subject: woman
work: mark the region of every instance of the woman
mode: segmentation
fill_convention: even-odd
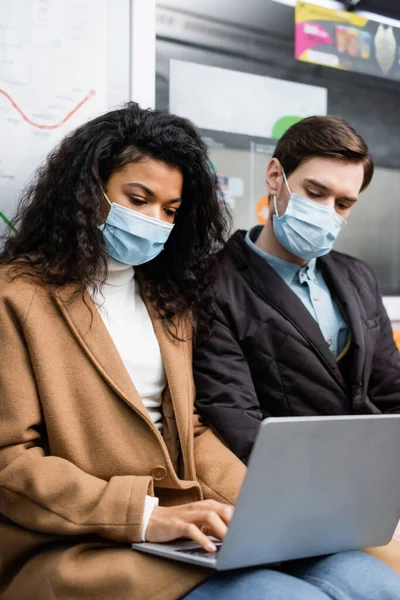
[[[194,397],[191,366],[191,330],[205,325],[202,296],[214,255],[222,241],[225,224],[205,146],[189,122],[162,112],[143,110],[133,103],[98,118],[72,132],[48,158],[25,193],[15,225],[18,233],[7,240],[0,258],[0,340],[3,359],[0,363],[0,551],[2,562],[0,593],[2,600],[108,600],[157,599],[250,598],[287,598],[307,600],[339,598],[361,580],[375,589],[379,584],[380,600],[394,598],[391,570],[375,559],[357,554],[334,557],[293,567],[293,576],[263,568],[216,577],[205,570],[131,551],[131,541],[169,541],[187,535],[211,551],[216,550],[205,533],[223,538],[244,472],[242,463],[192,414]],[[333,593],[319,590],[321,580]]]

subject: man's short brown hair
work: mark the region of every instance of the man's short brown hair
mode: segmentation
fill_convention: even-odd
[[[273,156],[279,160],[287,176],[294,172],[302,162],[309,158],[318,157],[336,158],[351,163],[362,163],[364,168],[364,177],[361,190],[365,189],[371,181],[374,170],[374,164],[367,145],[363,138],[347,123],[338,117],[330,116],[314,116],[302,120],[290,127],[281,138],[277,145]]]

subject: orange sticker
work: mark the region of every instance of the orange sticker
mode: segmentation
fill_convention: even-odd
[[[398,329],[393,329],[393,337],[398,349],[400,350],[400,330]]]
[[[257,203],[256,209],[256,213],[257,223],[260,224],[265,224],[268,218],[269,212],[269,199],[268,195],[265,195],[260,198]]]

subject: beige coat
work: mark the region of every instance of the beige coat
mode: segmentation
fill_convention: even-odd
[[[194,391],[191,364],[191,341],[175,342],[167,335],[152,308],[148,306],[163,357],[169,388],[163,400],[164,432],[163,438],[152,423],[138,394],[97,311],[91,312],[80,297],[68,303],[74,288],[65,288],[60,292],[20,278],[10,283],[4,267],[0,272],[0,594],[1,600],[176,600],[208,576],[208,571],[133,552],[129,543],[140,540],[143,508],[146,494],[157,494],[164,506],[208,498],[234,503],[246,468],[193,414]],[[398,547],[391,545],[381,555],[395,568],[399,566]]]
[[[163,400],[164,437],[154,427],[142,402],[97,311],[91,312],[80,297],[68,304],[73,288],[63,288],[61,292],[20,278],[9,283],[6,268],[0,270],[0,548],[0,596],[2,600],[147,600],[174,600],[181,597],[209,575],[209,571],[131,551],[130,542],[140,541],[143,509],[146,494],[156,494],[163,505],[181,504],[207,497],[234,504],[246,468],[193,413],[194,393],[191,365],[191,340],[174,342],[148,305],[163,357],[169,389]]]

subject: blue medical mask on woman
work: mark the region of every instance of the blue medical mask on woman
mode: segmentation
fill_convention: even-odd
[[[111,203],[105,193],[104,196],[111,207],[105,222],[99,228],[103,234],[107,254],[117,261],[127,265],[136,266],[146,263],[154,259],[161,253],[174,225],[149,217],[116,203]]]
[[[273,229],[278,242],[290,253],[305,260],[309,260],[328,254],[332,249],[334,243],[343,227],[347,222],[341,216],[337,214],[334,208],[328,207],[291,192],[288,183],[285,173],[283,172],[284,180],[290,195],[288,204],[285,213],[279,217],[275,195],[274,199],[275,215],[273,215]]]

